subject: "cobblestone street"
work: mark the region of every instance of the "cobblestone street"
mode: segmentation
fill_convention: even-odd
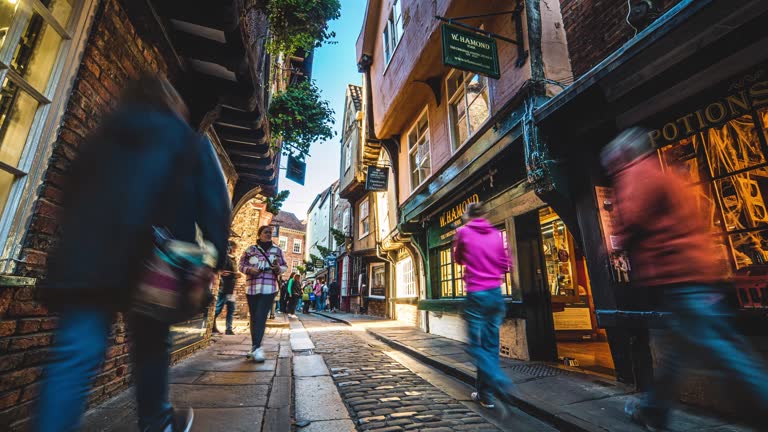
[[[503,424],[489,416],[499,413],[487,410],[482,417],[476,410],[483,409],[469,400],[470,388],[436,372],[427,371],[424,367],[411,364],[407,367],[384,345],[376,341],[365,333],[333,323],[326,319],[315,316],[301,316],[302,320],[316,347],[315,353],[323,356],[341,395],[358,429],[363,431],[388,432],[411,430],[437,432],[460,431],[495,431],[504,430],[527,431],[543,431],[554,430],[549,426],[513,408]]]

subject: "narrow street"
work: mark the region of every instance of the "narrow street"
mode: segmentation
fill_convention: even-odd
[[[498,411],[485,410],[469,399],[472,388],[436,370],[423,365],[407,355],[393,351],[358,327],[351,327],[335,323],[329,319],[315,315],[301,315],[300,318],[316,347],[314,352],[322,356],[331,372],[340,394],[357,426],[357,430],[384,432],[414,430],[438,432],[457,431],[493,431],[506,430],[546,432],[556,430],[514,408],[510,409],[509,416],[502,421]]]

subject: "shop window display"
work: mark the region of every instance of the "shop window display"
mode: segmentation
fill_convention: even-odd
[[[697,203],[708,214],[715,240],[721,245],[734,270],[753,265],[768,264],[768,208],[765,200],[768,196],[768,162],[766,158],[766,135],[768,131],[768,109],[763,109],[752,115],[743,115],[730,120],[724,124],[701,131],[694,135],[659,150],[660,159],[664,168],[679,171],[697,187]]]

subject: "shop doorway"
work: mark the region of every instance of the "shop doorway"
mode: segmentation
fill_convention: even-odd
[[[575,247],[574,239],[563,221],[551,207],[545,207],[538,211],[541,241],[544,258],[545,281],[550,297],[558,358],[564,364],[585,369],[597,373],[614,376],[614,365],[605,331],[598,328],[586,260],[582,251]]]

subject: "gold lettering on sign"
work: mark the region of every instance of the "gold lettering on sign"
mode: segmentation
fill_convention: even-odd
[[[737,93],[729,95],[700,109],[665,124],[661,128],[649,132],[649,137],[655,147],[668,143],[674,142],[701,130],[714,126],[729,118],[733,118],[750,112],[753,108],[768,104],[768,81],[754,83],[748,90],[743,90]]]
[[[480,202],[479,194],[473,194],[468,198],[464,200],[455,206],[445,211],[440,215],[439,219],[441,228],[453,222],[458,219],[463,215],[466,210],[467,206],[471,203],[475,203]]]

